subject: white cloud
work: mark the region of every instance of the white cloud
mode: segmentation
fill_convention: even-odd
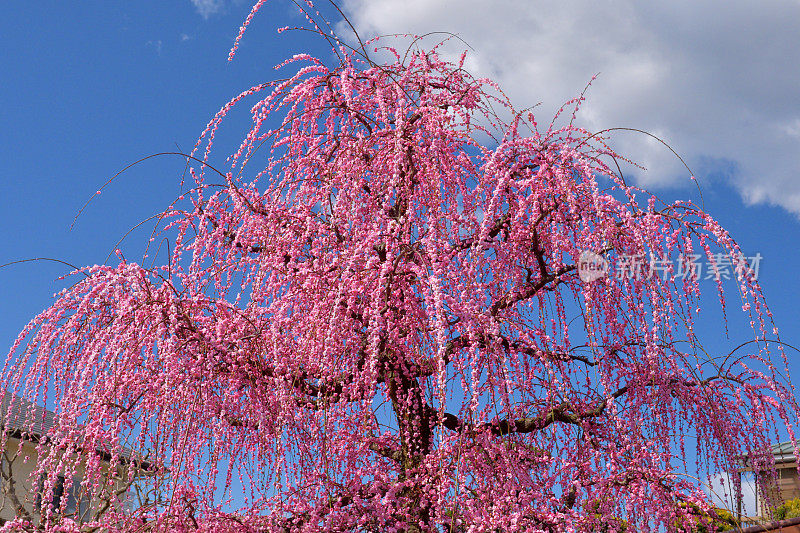
[[[713,504],[720,508],[726,509],[736,515],[738,511],[738,505],[734,483],[728,474],[722,473],[718,473],[710,478],[703,488],[710,497]],[[741,481],[741,511],[743,516],[758,516],[761,511],[758,507],[757,487],[750,474],[746,472]]]
[[[725,3],[691,0],[660,2],[568,0],[345,0],[344,8],[356,27],[366,35],[406,32],[455,31],[473,47],[467,66],[476,74],[487,75],[498,81],[519,109],[542,102],[536,111],[539,122],[547,125],[556,109],[565,101],[578,95],[594,74],[600,72],[579,115],[580,124],[592,130],[623,126],[645,130],[660,136],[685,158],[699,177],[725,168],[728,180],[748,202],[773,202],[800,215],[800,54],[800,32],[796,31],[800,4],[793,0],[731,0]],[[614,147],[649,169],[636,177],[639,183],[652,187],[686,183],[686,172],[679,161],[657,141],[637,133],[615,132]],[[444,48],[455,57],[465,46],[454,40]]]
[[[190,0],[202,17],[208,19],[211,15],[221,12],[224,6],[224,0]]]

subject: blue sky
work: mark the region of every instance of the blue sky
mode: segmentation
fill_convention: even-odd
[[[77,265],[102,263],[128,229],[162,209],[178,195],[183,162],[175,157],[158,158],[139,165],[105,188],[84,212],[70,232],[71,223],[83,204],[108,178],[134,160],[158,152],[190,149],[212,115],[231,97],[245,87],[276,76],[271,67],[286,55],[307,47],[291,36],[277,37],[270,19],[279,18],[283,23],[300,22],[287,6],[274,6],[255,22],[239,61],[227,62],[227,53],[250,6],[236,3],[206,19],[188,2],[47,2],[41,6],[19,1],[4,6],[5,17],[0,26],[0,44],[5,52],[0,57],[2,116],[0,140],[0,181],[3,185],[0,213],[5,230],[0,236],[0,264],[33,257],[51,257]],[[62,264],[38,262],[0,269],[0,344],[7,346],[28,320],[48,305],[51,295],[61,284],[53,281],[66,271]],[[122,247],[128,258],[140,258],[147,231],[132,234]],[[245,130],[231,126],[231,141]]]
[[[784,340],[800,346],[800,326],[797,322],[800,192],[800,77],[796,25],[800,11],[797,2],[731,3],[723,14],[704,2],[672,2],[658,8],[621,1],[597,13],[589,2],[511,2],[487,11],[486,3],[469,0],[456,9],[450,1],[345,0],[343,6],[364,34],[410,31],[446,30],[460,33],[474,47],[468,65],[477,72],[497,78],[521,107],[542,102],[536,110],[543,123],[563,101],[579,93],[594,73],[600,72],[579,117],[588,129],[621,126],[643,128],[665,137],[690,162],[702,185],[706,208],[731,230],[747,254],[762,254],[760,279]],[[271,67],[287,56],[304,51],[325,53],[318,42],[299,34],[277,36],[275,27],[302,22],[288,2],[270,1],[251,26],[233,63],[227,61],[228,50],[251,5],[244,1],[203,0],[6,3],[0,29],[0,102],[0,203],[0,264],[45,256],[81,266],[103,262],[129,228],[163,208],[179,194],[183,161],[172,156],[150,160],[121,175],[93,200],[70,230],[75,214],[108,178],[132,161],[157,152],[189,150],[209,119],[228,99],[249,86],[278,76]],[[29,262],[0,269],[0,344],[7,348],[25,323],[49,304],[68,268],[54,262]],[[678,162],[662,148],[641,137],[620,134],[616,141],[622,152],[648,167],[648,172],[631,171],[631,177],[667,198],[697,198]],[[139,230],[121,245],[126,257],[138,261],[150,230]],[[221,148],[243,134],[246,114],[239,114],[224,127]],[[719,327],[709,324],[704,334],[721,349],[740,343],[737,330],[727,340]],[[800,372],[796,353],[789,352],[792,374]],[[444,52],[460,52],[461,44],[451,44]]]

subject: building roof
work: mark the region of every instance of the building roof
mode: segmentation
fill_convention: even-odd
[[[772,458],[776,466],[780,468],[784,468],[790,463],[795,463],[796,459],[791,441],[786,441],[771,445],[771,452]],[[753,469],[752,456],[744,455],[736,456],[736,462],[737,468],[745,471],[749,471]],[[766,466],[758,462],[761,466],[759,468]]]
[[[5,427],[12,435],[19,436],[26,433],[32,439],[46,434],[55,427],[55,413],[15,394],[5,391],[0,406],[0,427]]]
[[[794,452],[794,448],[791,442],[787,441],[785,442],[777,443],[772,446],[772,452],[775,463],[779,463],[792,462],[796,460]]]
[[[5,391],[0,406],[0,428],[4,428],[10,436],[18,439],[22,438],[34,442],[38,442],[42,436],[46,436],[56,425],[56,414],[51,411],[15,394]],[[122,446],[120,457],[123,464],[131,463],[145,470],[149,470],[153,467],[150,462],[138,459],[132,449]],[[97,449],[96,451],[104,461],[110,461],[112,456],[107,450]]]

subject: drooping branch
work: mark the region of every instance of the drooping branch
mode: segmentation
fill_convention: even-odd
[[[502,436],[514,433],[529,433],[541,430],[556,422],[570,424],[579,425],[585,420],[598,417],[603,414],[608,404],[628,392],[628,387],[624,386],[608,397],[598,401],[594,407],[577,413],[571,404],[563,402],[556,406],[549,409],[538,417],[528,417],[513,419],[504,419],[499,421],[476,424],[472,424],[461,421],[458,417],[449,413],[445,413],[442,420],[442,425],[452,431],[476,433],[487,431],[494,435]]]
[[[535,283],[529,284],[521,290],[509,292],[494,302],[490,308],[490,313],[493,317],[503,310],[534,296],[551,282],[559,283],[563,280],[563,276],[577,269],[576,265],[565,265],[558,269],[553,273],[547,273],[543,276]]]
[[[562,423],[574,425],[581,425],[583,421],[599,417],[603,414],[610,403],[628,393],[631,389],[629,385],[625,385],[607,397],[599,400],[589,409],[578,411],[568,402],[562,402],[536,417],[526,417],[474,424],[467,423],[450,413],[444,413],[441,422],[443,426],[453,431],[475,434],[487,431],[493,435],[502,436],[514,433],[524,434],[539,431],[555,423]],[[703,387],[716,380],[721,379],[741,384],[742,380],[733,376],[717,374],[701,380],[673,377],[666,382],[670,386],[679,384],[685,387]],[[638,386],[659,386],[659,384],[651,381],[650,383],[639,383]]]
[[[394,449],[388,446],[383,446],[374,442],[369,444],[369,449],[379,455],[389,459],[395,462],[399,463],[403,460],[403,455],[400,450]]]
[[[2,496],[9,498],[13,506],[16,515],[25,518],[27,521],[31,519],[30,513],[19,499],[19,495],[17,491],[17,484],[20,482],[18,477],[20,473],[15,474],[13,470],[15,461],[19,456],[19,452],[10,456],[8,449],[2,449],[2,465],[0,468],[0,476],[2,476],[3,483]]]
[[[492,226],[487,233],[487,237],[483,242],[490,242],[504,229],[508,230],[510,227],[511,212],[507,212],[496,219]],[[474,237],[470,237],[461,240],[454,245],[452,249],[454,251],[459,251],[468,249],[476,243],[478,242],[478,238]]]

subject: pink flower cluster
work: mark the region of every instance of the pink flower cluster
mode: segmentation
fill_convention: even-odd
[[[780,430],[798,419],[792,391],[770,359],[772,324],[756,280],[744,276],[738,286],[752,331],[746,349],[724,359],[704,355],[695,331],[700,290],[696,278],[613,277],[581,282],[575,264],[585,250],[614,262],[631,255],[742,254],[733,240],[711,217],[690,203],[661,204],[645,192],[629,186],[608,166],[616,156],[603,138],[569,124],[540,132],[531,114],[517,112],[489,80],[476,79],[432,52],[386,50],[394,59],[380,65],[342,44],[335,67],[302,54],[282,66],[301,65],[290,78],[248,90],[220,111],[197,142],[192,192],[165,211],[163,234],[175,242],[166,264],[150,268],[127,262],[76,271],[76,281],[23,331],[3,367],[0,385],[28,399],[55,405],[56,425],[39,444],[43,473],[85,471],[83,486],[97,501],[121,479],[160,494],[148,503],[123,505],[121,496],[90,524],[114,530],[293,531],[594,531],[674,529],[688,525],[690,504],[709,509],[708,499],[693,478],[735,467],[742,456],[763,453]],[[245,98],[254,98],[251,129],[223,166],[215,163],[212,141],[225,113]],[[44,521],[52,532],[67,527],[50,511]],[[119,479],[108,477],[109,460]]]

